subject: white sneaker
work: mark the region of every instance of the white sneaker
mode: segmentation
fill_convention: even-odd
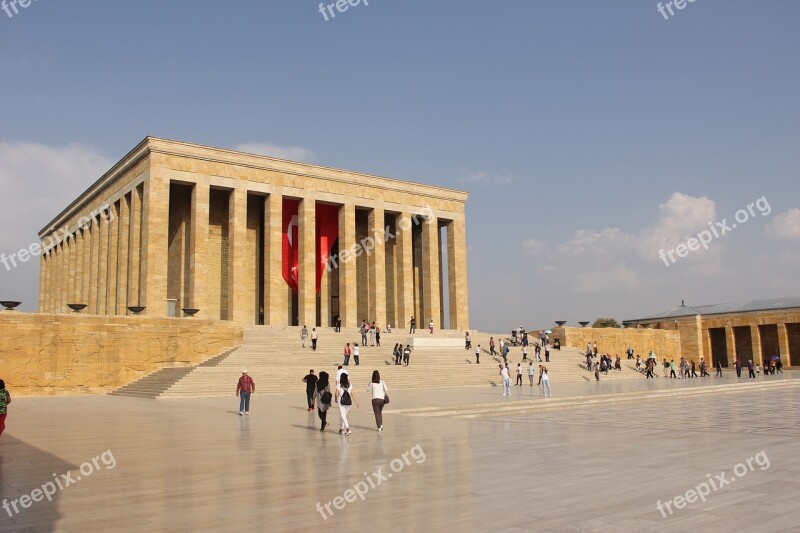
[[[244,415],[248,415],[249,417],[249,411],[244,413],[246,414]]]
[[[244,416],[244,414],[241,410],[239,413],[240,416]]]

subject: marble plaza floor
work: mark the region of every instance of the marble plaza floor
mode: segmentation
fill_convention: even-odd
[[[237,398],[223,399],[146,400],[120,397],[14,398],[0,446],[0,531],[139,532],[222,531],[585,531],[797,531],[796,501],[800,488],[800,373],[738,381],[729,370],[723,379],[690,380],[640,379],[562,384],[552,383],[553,399],[541,399],[536,387],[516,387],[511,398],[503,398],[498,387],[391,392],[392,403],[385,411],[385,432],[377,433],[366,393],[357,395],[362,407],[351,410],[352,436],[338,435],[338,411],[330,413],[331,428],[320,433],[317,415],[306,411],[300,382],[298,395],[253,397],[250,417],[239,417]]]

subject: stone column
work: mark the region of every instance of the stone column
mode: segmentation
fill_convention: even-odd
[[[437,330],[443,327],[440,318],[441,314],[439,248],[439,238],[438,223],[436,217],[431,215],[422,223],[422,240],[423,252],[422,256],[423,266],[424,315],[422,323],[418,320],[418,325],[427,328],[429,321],[433,320]]]
[[[64,236],[65,262],[64,266],[65,270],[65,278],[62,308],[62,312],[69,312],[69,308],[67,307],[67,303],[73,303],[72,292],[74,286],[73,275],[74,272],[73,263],[75,256],[75,248],[73,238],[69,233]]]
[[[384,330],[386,325],[386,264],[384,236],[384,208],[374,208],[368,214],[368,239],[365,243],[365,252],[368,252],[369,290],[369,318],[377,321],[377,323]],[[368,246],[373,246],[372,251],[368,250]]]
[[[734,365],[737,358],[736,346],[734,333],[733,326],[729,325],[725,325],[728,365],[730,368]],[[744,363],[746,364],[746,360]]]
[[[127,307],[140,305],[142,298],[140,293],[141,265],[142,252],[141,245],[142,201],[142,190],[137,186],[131,192],[129,235],[130,250],[129,255],[128,284],[128,298]]]
[[[108,282],[107,315],[117,315],[117,288],[119,268],[118,260],[119,256],[119,206],[116,202],[110,206],[108,211],[109,217],[109,240],[108,263]]]
[[[451,329],[464,330],[469,329],[469,319],[466,244],[465,225],[463,221],[451,221],[447,227],[449,307],[450,313],[450,325]]]
[[[229,309],[228,314],[228,319],[241,324],[252,324],[253,320],[249,311],[252,304],[247,289],[246,269],[247,251],[247,189],[243,187],[236,187],[231,191],[229,199],[228,256]]]
[[[399,330],[408,329],[411,318],[414,314],[414,282],[413,259],[413,242],[412,237],[413,225],[410,215],[406,213],[397,214],[396,230],[395,267],[396,289],[396,309],[395,314],[397,323],[395,327]]]
[[[47,286],[46,275],[46,255],[43,251],[40,255],[40,263],[39,286],[39,291],[37,309],[38,313],[46,313],[45,304],[45,298]]]
[[[53,249],[54,269],[52,299],[52,313],[58,313],[60,306],[60,294],[62,282],[61,277],[62,273],[61,269],[62,257],[61,243],[57,243]]]
[[[58,284],[56,288],[56,294],[57,296],[55,313],[63,313],[64,311],[67,275],[66,274],[66,243],[63,239],[58,246],[57,260],[58,270]]]
[[[203,179],[194,184],[191,197],[190,234],[189,268],[190,274],[189,284],[190,300],[188,307],[195,308],[200,310],[195,317],[209,318],[208,283],[209,227],[210,205],[210,188],[207,180]]]
[[[299,238],[298,269],[298,306],[299,326],[306,325],[310,328],[316,326],[316,204],[314,198],[304,198],[300,203],[298,209],[298,232]]]
[[[128,278],[130,270],[129,262],[130,244],[130,200],[127,194],[120,199],[119,221],[118,228],[119,232],[118,239],[119,245],[117,287],[117,294],[116,301],[117,303],[116,314],[121,315],[127,314],[128,298]]]
[[[356,220],[354,204],[345,204],[340,207],[339,214],[339,253],[336,259],[339,277],[339,306],[340,316],[343,328],[356,328],[358,322],[357,269],[356,256],[350,253],[352,248],[356,243]]]
[[[777,323],[778,335],[778,341],[779,345],[780,357],[783,366],[790,366],[791,361],[789,355],[789,341],[787,328],[785,323]]]
[[[141,243],[142,258],[141,262],[140,291],[142,298],[141,305],[146,307],[145,314],[150,317],[165,317],[167,313],[167,294],[168,254],[167,231],[169,219],[169,179],[152,172],[149,178],[145,180],[142,198]]]
[[[75,303],[85,304],[87,303],[83,297],[84,283],[84,263],[85,247],[83,231],[83,225],[75,231],[76,255],[76,266],[74,276],[75,283],[74,296]]]
[[[96,265],[98,273],[97,314],[103,315],[107,315],[108,289],[108,266],[109,244],[109,221],[106,212],[101,212],[98,217],[99,223],[99,244],[98,259]]]
[[[751,338],[753,357],[753,364],[761,364],[763,369],[763,361],[761,345],[761,340],[760,331],[757,325],[750,325],[751,334]],[[744,363],[746,364],[746,360]]]
[[[282,221],[283,199],[281,192],[275,192],[265,198],[265,213],[264,250],[265,302],[264,307],[265,323],[271,325],[284,326],[288,325],[288,286],[283,278],[282,269]]]

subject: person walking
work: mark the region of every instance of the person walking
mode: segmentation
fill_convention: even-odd
[[[546,344],[545,347],[545,362],[550,362],[550,349],[549,344]]]
[[[502,356],[505,364],[507,364],[507,357],[510,350],[507,343],[502,346]]]
[[[749,378],[755,378],[754,365],[752,361],[753,360],[748,360],[748,365]]]
[[[362,324],[360,328],[361,340],[362,345],[367,345],[368,326],[365,321],[362,321]]]
[[[469,350],[471,347],[471,341],[468,330],[465,334],[465,350]]]
[[[716,365],[716,373],[715,377],[723,377],[722,374],[722,368],[721,361],[719,360],[717,360]]]
[[[522,386],[522,380],[523,382],[522,374],[522,370],[521,363],[518,363],[518,365],[516,371],[516,381],[515,386]]]
[[[740,378],[741,376],[741,364],[739,359],[736,359],[735,364],[735,368],[737,376],[738,377]]]
[[[342,332],[341,331],[341,327],[342,321],[339,315],[337,315],[335,319],[335,331],[338,333]]]
[[[318,415],[321,421],[321,426],[320,431],[324,431],[327,425],[327,413],[332,401],[332,395],[330,391],[329,375],[326,371],[321,371],[316,386],[316,390],[314,400],[318,411]]]
[[[433,320],[430,320],[429,323],[429,333],[432,335],[434,332],[434,324]]]
[[[400,365],[401,363],[402,355],[402,351],[400,343],[396,343],[394,348],[393,350],[393,354],[395,361],[394,365]]]
[[[535,374],[535,370],[533,366],[533,361],[529,362],[528,373],[529,380],[530,382],[530,386],[533,387],[534,376]]]
[[[342,365],[338,365],[337,372],[335,378],[335,385],[338,386],[342,374],[349,374],[347,370],[344,369]]]
[[[344,354],[343,352],[344,358],[343,365],[345,366],[349,366],[349,362],[352,351],[350,344],[351,343],[347,343],[344,349]]]
[[[308,406],[308,412],[312,411],[314,408],[314,394],[318,377],[314,374],[314,370],[312,369],[308,372],[310,373],[301,380],[306,383],[306,390]]]
[[[478,344],[475,350],[476,364],[478,364],[480,363],[479,359],[480,359],[481,348]]]
[[[350,435],[351,432],[347,416],[354,401],[357,406],[359,405],[351,384],[350,383],[348,374],[342,374],[341,378],[336,390],[336,402],[338,402],[341,421],[340,434]]]
[[[250,396],[255,390],[255,385],[253,379],[248,374],[247,370],[244,368],[237,384],[236,396],[240,398],[240,408],[239,415],[242,416],[249,415]]]
[[[670,378],[677,378],[676,373],[676,369],[674,359],[670,361]]]
[[[316,330],[316,328],[312,328],[311,334],[312,350],[316,351],[317,347],[318,333]]]
[[[359,366],[359,345],[355,342],[352,349],[352,354],[355,362],[355,366]]]
[[[415,317],[412,316],[410,321],[410,325],[409,334],[414,334],[416,331],[416,322]]]
[[[378,370],[373,370],[371,381],[367,387],[367,391],[371,393],[373,411],[378,431],[382,432],[383,427],[382,420],[382,411],[388,399],[387,391],[387,387],[385,383],[381,378]]]
[[[407,367],[409,366],[411,351],[410,345],[406,345],[405,349],[403,351],[403,358],[405,366]]]
[[[697,378],[698,376],[698,374],[696,372],[696,366],[694,360],[691,360],[691,372],[690,377],[693,378]]]
[[[0,437],[1,437],[6,427],[5,423],[7,416],[7,407],[11,400],[10,394],[6,388],[4,380],[0,379]]]
[[[301,331],[301,338],[302,348],[305,348],[305,344],[308,337],[308,331],[306,325],[304,325]]]
[[[375,329],[375,338],[376,346],[379,347],[381,346],[380,342],[381,336],[381,331],[380,329],[376,324]]]
[[[370,344],[373,348],[376,344],[376,325],[374,321],[373,321],[369,328]]]
[[[489,346],[490,352],[489,352],[491,356],[495,356],[498,354],[497,353],[495,349],[495,344],[494,337],[492,336],[489,341]]]
[[[542,387],[543,397],[552,397],[550,389],[549,378],[547,368],[541,365],[540,366],[540,380]]]
[[[522,361],[524,361],[528,360],[528,350],[527,345],[523,345],[522,350]]]
[[[510,376],[507,364],[499,364],[500,373],[503,389],[503,396],[510,396],[511,394]]]

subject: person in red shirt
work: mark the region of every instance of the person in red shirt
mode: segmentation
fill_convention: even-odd
[[[250,394],[255,391],[255,385],[253,379],[248,374],[246,369],[242,371],[242,375],[239,379],[236,391],[236,396],[240,398],[240,409],[239,416],[249,415]]]

